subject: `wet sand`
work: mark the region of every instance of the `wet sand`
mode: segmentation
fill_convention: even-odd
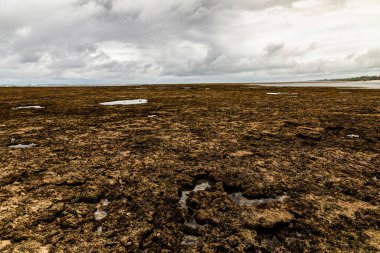
[[[308,252],[378,252],[380,248],[380,211],[379,207],[380,171],[380,90],[286,87],[262,87],[247,85],[162,85],[141,87],[33,88],[0,88],[0,252]],[[101,105],[100,103],[139,99],[145,103],[130,105]]]

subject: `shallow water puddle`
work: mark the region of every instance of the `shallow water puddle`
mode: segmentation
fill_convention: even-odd
[[[360,138],[360,136],[356,134],[349,134],[351,135],[347,135],[347,137],[352,138]]]
[[[10,145],[9,148],[23,149],[30,148],[37,146],[35,143],[30,143],[32,144],[24,144]]]
[[[103,206],[108,206],[110,202],[109,201],[108,199],[105,199],[101,200],[102,207]]]
[[[182,191],[182,193],[181,197],[179,201],[180,206],[184,209],[188,209],[188,207],[186,203],[186,199],[187,200],[189,195],[191,192],[202,191],[210,187],[212,187],[211,186],[208,181],[204,182],[203,182],[196,185],[193,190],[187,191]]]
[[[195,219],[190,220],[192,221],[185,220],[184,225],[193,229],[201,229],[207,226],[208,225],[204,225],[198,224],[195,220]]]
[[[193,189],[194,190],[186,191],[182,191],[182,193],[181,197],[179,201],[181,208],[188,210],[188,207],[186,203],[190,193],[193,192],[201,191],[205,190],[210,187],[211,187],[210,183],[207,181],[202,181],[196,185]],[[182,245],[193,246],[197,246],[199,243],[199,238],[198,236],[190,235],[184,235],[183,239],[181,243]],[[197,223],[195,219],[191,219],[189,222],[189,220],[185,220],[184,225],[193,229],[201,229],[205,227],[207,225],[201,225]]]
[[[242,192],[237,192],[235,193],[229,194],[234,203],[238,204],[240,206],[252,206],[261,204],[265,204],[277,202],[282,202],[289,197],[285,195],[274,198],[253,199],[249,199],[245,197],[244,197]]]
[[[134,99],[132,100],[122,100],[107,102],[103,102],[99,104],[102,105],[111,106],[114,105],[129,105],[144,104],[148,102],[148,100],[146,99]]]
[[[100,221],[106,217],[108,213],[101,209],[102,205],[104,207],[109,205],[110,201],[109,203],[108,199],[102,199],[100,202],[100,208],[99,205],[97,209],[94,213],[95,220]]]
[[[19,109],[41,109],[46,108],[38,105],[34,105],[36,106],[20,106],[15,108],[16,110]]]
[[[153,118],[157,117],[157,115],[148,115],[148,118]]]
[[[103,226],[99,226],[96,232],[97,235],[100,236],[101,236],[103,230],[102,227]]]
[[[198,236],[188,235],[184,235],[182,240],[181,245],[192,246],[197,246],[199,243],[199,238]]]
[[[95,220],[99,221],[103,219],[107,216],[107,213],[105,211],[98,209],[97,209],[95,213],[94,211]]]
[[[298,93],[294,93],[282,92],[269,92],[265,94],[270,95],[298,95]]]

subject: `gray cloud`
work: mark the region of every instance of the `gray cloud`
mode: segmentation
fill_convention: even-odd
[[[155,0],[54,0],[50,1],[38,0],[23,1],[19,0],[4,0],[0,12],[0,83],[45,83],[88,82],[111,83],[213,81],[243,81],[297,79],[308,79],[341,75],[371,74],[380,70],[379,44],[380,40],[378,12],[380,8],[380,2],[376,0],[361,1],[351,0],[192,0],[185,1],[169,0],[164,2]]]
[[[355,61],[356,61],[358,65],[365,66],[363,67],[370,68],[379,69],[380,67],[380,47],[375,47],[377,48],[372,48],[368,50],[363,54],[356,57]]]
[[[266,46],[265,50],[267,54],[267,55],[271,55],[275,54],[275,53],[280,51],[284,46],[285,45],[281,43],[279,44],[273,44],[271,43]]]

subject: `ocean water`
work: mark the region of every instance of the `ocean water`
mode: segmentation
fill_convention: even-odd
[[[350,89],[380,89],[380,81],[364,81],[362,82],[319,82],[287,83],[256,83],[258,84],[252,83],[251,85],[257,86],[276,87],[328,87]]]

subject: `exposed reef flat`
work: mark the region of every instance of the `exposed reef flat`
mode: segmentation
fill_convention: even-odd
[[[160,85],[136,87],[38,88],[0,88],[0,252],[275,252],[378,252],[380,233],[379,191],[380,187],[380,90],[286,87],[262,87],[246,85]],[[132,100],[145,98],[149,103],[102,106],[102,102]],[[25,105],[39,105],[44,109],[13,109]],[[31,144],[29,148],[13,148]]]

